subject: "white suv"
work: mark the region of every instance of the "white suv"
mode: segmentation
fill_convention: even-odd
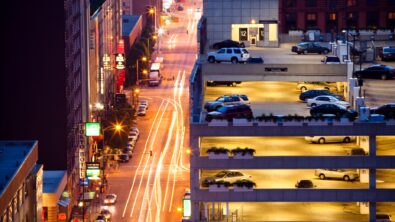
[[[249,53],[246,49],[242,48],[222,48],[215,52],[209,52],[207,58],[208,62],[212,63],[217,62],[230,62],[234,64],[241,62],[246,62],[249,57],[250,57]]]

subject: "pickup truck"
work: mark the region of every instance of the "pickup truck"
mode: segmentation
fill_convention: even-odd
[[[291,51],[296,53],[299,54],[315,53],[322,54],[326,54],[330,52],[331,51],[327,48],[320,45],[319,43],[315,42],[302,42],[297,45],[292,47]]]

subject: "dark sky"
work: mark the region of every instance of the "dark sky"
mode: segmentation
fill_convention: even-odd
[[[0,13],[1,33],[0,94],[0,139],[16,139],[39,140],[39,150],[40,158],[44,163],[46,169],[65,169],[66,130],[65,132],[66,116],[64,49],[64,8],[62,0],[41,0],[37,1],[25,0],[18,1],[7,1],[2,4],[2,12]]]

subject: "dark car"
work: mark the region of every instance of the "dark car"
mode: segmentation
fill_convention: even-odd
[[[337,99],[344,100],[344,98],[342,96],[334,94],[325,89],[315,89],[311,90],[308,90],[300,94],[299,99],[303,101],[307,101],[307,99],[315,98],[315,97],[323,95],[327,95],[336,97]]]
[[[129,155],[127,154],[121,154],[119,155],[118,156],[118,162],[123,163],[129,162]]]
[[[219,42],[213,44],[213,48],[215,49],[228,48],[236,47],[237,48],[244,48],[245,46],[243,42],[239,43],[239,42],[228,39],[229,40],[226,40]]]
[[[354,110],[349,110],[343,106],[335,104],[324,104],[316,106],[312,108],[311,108],[310,112],[311,116],[315,117],[322,116],[326,114],[332,114],[336,116],[337,117],[347,117],[355,119],[357,117],[358,113]]]
[[[296,188],[314,188],[315,186],[311,180],[299,180],[301,181],[297,181],[297,183],[295,185]]]
[[[315,53],[322,54],[326,54],[331,51],[327,48],[320,45],[319,43],[315,42],[302,42],[297,45],[292,47],[291,51],[296,53],[299,54]]]
[[[243,82],[239,81],[207,81],[207,86],[215,86],[220,85],[233,86],[237,86],[235,85],[240,84]]]
[[[387,118],[395,118],[395,103],[389,103],[378,107],[372,108],[371,109],[371,114],[379,114],[383,115]]]
[[[365,69],[361,70],[355,72],[355,76],[358,78],[365,78],[380,79],[384,80],[389,79],[391,79],[395,77],[395,70],[393,67],[379,64],[377,65],[373,65]]]
[[[380,56],[383,62],[384,61],[395,60],[395,47],[389,46],[391,47],[383,47],[382,51],[380,52]]]
[[[229,120],[235,118],[253,118],[253,114],[251,109],[248,105],[244,104],[240,104],[238,105],[228,105],[220,107],[217,111],[209,112],[206,117],[206,121],[210,121],[213,119],[225,119]]]
[[[264,62],[263,58],[261,57],[249,57],[246,62],[246,63],[251,64],[263,64]]]
[[[326,56],[320,61],[324,64],[341,64],[339,57],[335,56],[327,56],[329,55]]]

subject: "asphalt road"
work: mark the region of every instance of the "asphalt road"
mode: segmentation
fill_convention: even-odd
[[[113,213],[113,221],[128,221],[133,222],[146,221],[171,222],[180,221],[182,214],[179,210],[185,190],[189,185],[189,157],[186,151],[189,146],[189,93],[188,85],[189,76],[196,58],[196,18],[186,10],[174,13],[181,19],[179,23],[170,24],[165,27],[165,34],[160,37],[158,56],[164,57],[164,69],[160,71],[164,78],[160,87],[141,87],[139,98],[148,100],[149,106],[146,116],[138,117],[135,125],[140,129],[140,137],[134,150],[132,159],[128,163],[120,164],[119,170],[113,170],[108,177],[109,185],[109,193],[115,193],[118,197],[117,203],[109,208]],[[130,94],[130,90],[125,90],[125,94]],[[187,35],[186,28],[189,30]]]

